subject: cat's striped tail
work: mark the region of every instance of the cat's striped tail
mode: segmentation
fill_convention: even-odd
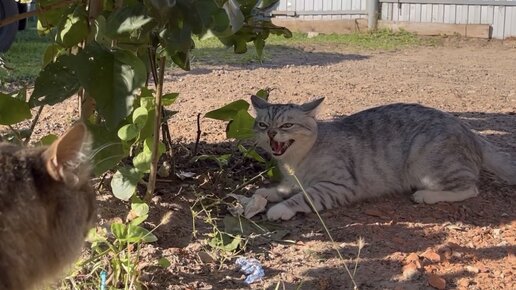
[[[481,137],[481,143],[483,162],[483,167],[489,171],[495,174],[506,182],[511,185],[516,185],[516,160],[510,154],[500,151],[497,147]]]

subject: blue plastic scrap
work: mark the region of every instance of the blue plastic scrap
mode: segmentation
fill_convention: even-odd
[[[240,267],[240,271],[242,271],[246,276],[246,278],[244,282],[248,285],[261,280],[264,276],[264,271],[262,266],[258,260],[254,259],[250,259],[243,257],[241,257],[236,260],[235,264]]]

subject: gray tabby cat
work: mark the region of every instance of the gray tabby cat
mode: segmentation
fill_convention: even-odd
[[[496,174],[510,184],[516,184],[516,164],[507,154],[498,152],[496,148],[471,130],[455,117],[447,113],[415,104],[393,104],[369,109],[344,118],[327,121],[315,121],[315,114],[323,98],[302,105],[290,104],[272,104],[254,95],[251,100],[257,114],[255,125],[257,144],[276,158],[284,177],[277,187],[258,189],[255,194],[265,197],[270,202],[280,202],[268,209],[267,216],[270,220],[290,219],[298,212],[310,212],[311,208],[289,171],[295,174],[313,201],[317,211],[348,204],[358,200],[392,193],[415,192],[412,196],[415,202],[431,204],[435,203],[460,201],[476,196],[478,192],[476,184],[482,167]]]
[[[54,142],[50,147],[26,148],[10,144],[0,143],[0,290],[21,290],[41,288],[42,284],[58,275],[63,268],[74,260],[80,253],[87,231],[93,224],[95,216],[95,195],[89,184],[90,171],[87,159],[90,149],[90,138],[85,125],[80,122]]]

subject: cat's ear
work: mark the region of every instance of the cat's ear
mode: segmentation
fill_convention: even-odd
[[[255,95],[252,95],[251,98],[251,102],[254,108],[258,110],[259,109],[266,109],[270,104],[265,100]]]
[[[83,165],[88,166],[85,161],[89,158],[91,147],[91,137],[85,124],[81,122],[78,122],[63,135],[55,141],[43,152],[42,156],[48,173],[54,180],[65,183],[70,186],[74,186],[78,184],[84,176],[84,171]]]
[[[315,116],[317,113],[319,107],[323,101],[324,99],[324,97],[312,101],[304,104],[303,104],[300,106],[302,110],[303,111],[310,116],[315,117]]]

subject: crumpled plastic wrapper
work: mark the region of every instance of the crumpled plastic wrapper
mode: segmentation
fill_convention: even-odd
[[[265,275],[263,268],[259,261],[255,259],[250,259],[243,257],[239,257],[235,262],[235,263],[246,276],[246,278],[244,282],[249,285],[256,282],[260,281]]]
[[[232,214],[236,216],[241,215],[248,219],[266,210],[267,200],[261,196],[255,195],[251,197],[247,197],[242,195],[232,194],[227,195],[234,198],[238,201],[237,205],[229,209]]]

